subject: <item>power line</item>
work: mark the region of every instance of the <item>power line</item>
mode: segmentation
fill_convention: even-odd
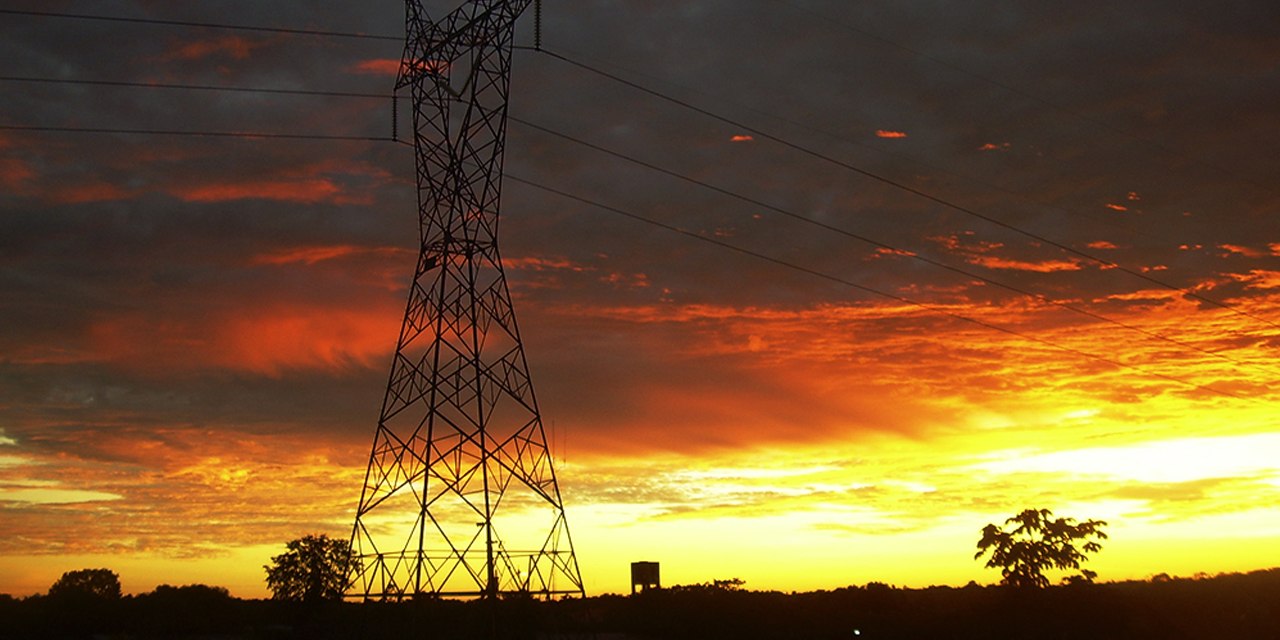
[[[785,6],[900,50],[953,71],[985,82],[996,87],[1097,126],[1108,131],[1151,146],[1184,162],[1201,165],[1250,185],[1270,192],[1275,188],[1271,185],[1266,185],[1218,166],[1183,153],[1157,142],[1049,100],[1016,86],[1001,82],[986,76],[927,54],[882,36],[835,19],[825,14],[781,0],[769,0],[775,3]]]
[[[381,40],[404,42],[404,37],[349,32],[252,26],[217,23],[137,18],[58,12],[0,9],[0,14],[19,15],[68,19],[92,20],[170,26],[195,27],[302,35]]]
[[[710,184],[547,128],[514,116],[508,118],[520,124],[697,185],[823,229],[968,277],[1098,320],[1140,333],[1146,336],[1240,365],[1269,369],[1215,352],[1083,309],[950,265],[929,258],[837,227],[809,219],[801,215]],[[382,137],[373,137],[291,134],[264,132],[231,132],[91,128],[85,127],[56,127],[0,125],[0,129],[76,133],[167,135],[202,137],[221,137],[281,139],[342,140],[348,141],[403,142],[399,140]],[[242,89],[224,87],[216,89],[237,90]]]
[[[0,130],[46,132],[69,133],[152,135],[204,137],[224,137],[248,139],[281,139],[397,142],[393,138],[383,137],[274,133],[270,132],[237,132],[215,131],[176,130],[111,128],[19,125],[0,125]]]
[[[519,123],[757,205],[822,228],[1027,296],[1164,341],[1240,364],[1250,364],[1136,327],[1030,292],[843,230],[711,185],[513,117]],[[846,164],[721,116],[548,51],[555,58],[599,74],[782,144],[839,165],[872,178],[1036,239],[1045,243],[1171,288],[1175,287],[1006,224],[910,187]],[[177,136],[366,141],[399,141],[392,138],[380,137],[292,134],[265,132],[224,132],[206,131],[0,125],[3,130],[111,134],[173,135]],[[20,82],[55,83],[109,86],[265,93],[386,99],[384,94],[194,85],[0,76],[0,80]],[[10,10],[0,9],[0,13],[143,23],[277,32],[294,34],[392,39],[401,40],[390,36],[233,25]],[[1197,298],[1234,311],[1231,307],[1184,292]],[[895,296],[868,289],[880,295]]]
[[[1219,353],[1063,302],[951,265],[897,247],[838,227],[814,220],[802,215],[680,173],[527,121],[516,116],[508,115],[509,119],[519,124],[675,178],[771,211],[821,229],[831,232],[940,268],[1085,316],[1145,335],[1145,336],[1239,365],[1252,367],[1275,374],[1280,372],[1265,366],[1252,363]]]
[[[563,56],[543,48],[542,53],[571,65],[612,80],[676,105],[738,128],[823,161],[839,166],[863,176],[989,223],[1075,255],[1110,269],[1114,269],[1165,288],[1179,292],[1186,296],[1279,329],[1279,324],[1221,302],[1200,295],[1190,290],[1166,282],[1035,233],[1020,228],[972,209],[851,164],[724,116],[586,64]]]
[[[974,318],[906,297],[886,292],[696,233],[613,207],[507,173],[506,178],[570,199],[752,257],[876,295],[914,306],[1006,334],[1015,336],[1059,350],[1223,396],[1245,400],[1250,398],[1161,373],[1149,371],[1141,367],[1114,360]],[[271,133],[219,132],[95,128],[79,127],[47,127],[0,125],[0,130],[50,131],[76,133],[100,133],[231,137],[244,138],[268,138],[391,142],[412,146],[410,142],[384,137],[328,136]],[[925,259],[932,264],[955,270],[955,268]],[[1198,351],[1203,350],[1190,345],[1183,345]],[[979,276],[974,276],[985,281],[990,281]]]
[[[910,258],[1005,289],[1085,316],[1140,333],[1159,340],[1240,365],[1257,367],[1264,370],[1275,372],[1260,365],[1253,364],[1173,338],[1090,311],[1034,293],[994,279],[946,264],[897,247],[810,219],[765,203],[687,176],[609,149],[527,121],[516,116],[509,116],[513,121],[577,144],[648,168],[746,202],[839,234]],[[379,93],[291,90],[277,90],[273,88],[248,87],[208,86],[204,84],[151,83],[112,81],[91,81],[87,79],[71,79],[0,76],[0,81],[47,83],[86,84],[97,86],[150,88],[169,88],[173,90],[186,90],[279,93],[287,95],[357,97],[364,99],[385,99],[386,95]],[[206,136],[221,133],[203,132],[151,132],[169,134],[188,134]],[[315,137],[310,140],[350,140],[346,137],[324,138]],[[280,137],[278,133],[270,137]],[[134,134],[139,131],[127,131]],[[392,96],[397,99],[402,96]]]
[[[87,85],[135,88],[216,91],[277,94],[335,97],[366,98],[384,99],[391,98],[399,99],[401,97],[389,94],[281,89],[208,85],[198,85],[167,83],[155,83],[77,79],[67,79],[9,76],[0,76],[0,81],[58,84]]]
[[[943,315],[992,330],[1021,338],[1093,360],[1098,361],[1216,394],[1242,400],[1254,400],[1248,397],[1192,382],[1178,377],[1151,371],[1136,365],[1129,364],[1084,351],[965,315],[940,307],[895,294],[889,293],[848,280],[674,226],[516,176],[508,172],[503,177],[517,182],[572,200],[745,255],[826,280]]]
[[[511,120],[531,128],[700,186],[800,221],[943,269],[1101,321],[1140,333],[1146,336],[1240,365],[1269,369],[1215,352],[1032,292],[857,234],[803,216],[635,158],[533,123],[515,116],[508,116]],[[135,88],[151,88],[272,93],[297,95],[372,98],[384,99],[386,95],[360,93],[197,85],[0,76],[0,80],[24,82],[117,86]],[[385,141],[388,138],[297,134],[158,130],[59,127],[42,127],[4,126],[5,129],[67,132],[76,133],[104,133],[290,139]]]
[[[911,156],[872,145],[791,119],[694,88],[669,81],[607,60],[606,63],[635,75],[693,93],[697,93],[742,109],[815,133],[880,154],[907,161],[919,166],[944,174],[1069,215],[1079,216],[1122,231],[1170,245],[1167,239],[1117,223],[1113,220],[1092,215],[1085,212],[1066,208],[1002,186],[932,164]],[[578,57],[594,57],[583,53],[561,48],[561,50]],[[602,59],[595,57],[598,62]]]
[[[137,23],[158,25],[213,28],[293,34],[403,41],[403,37],[386,35],[331,31],[265,27],[219,23],[151,19],[58,12],[0,9],[0,14]],[[883,37],[836,20],[818,12],[779,0],[772,1],[805,13],[959,72],[983,80],[1001,88],[1130,137],[1153,145],[1189,161],[1199,161],[1177,153],[1157,143],[1117,129],[1084,115],[992,79],[932,57]],[[925,163],[913,158],[860,143],[783,118],[778,118],[785,122],[837,138],[843,141],[907,160],[1021,198],[1063,211],[1061,207],[1036,200],[1026,195]],[[1163,240],[1149,234],[1116,224],[1112,221],[1077,212],[1071,212],[1098,222],[1153,239]],[[541,51],[540,39],[536,37],[534,46],[515,46],[519,50]],[[317,92],[312,95],[344,95],[339,93]],[[260,90],[264,92],[290,93],[282,90]],[[353,94],[351,97],[374,97]],[[1248,181],[1256,186],[1264,186],[1252,181]],[[1224,169],[1213,167],[1227,174]],[[105,81],[96,84],[110,84]],[[659,79],[639,73],[653,79]]]

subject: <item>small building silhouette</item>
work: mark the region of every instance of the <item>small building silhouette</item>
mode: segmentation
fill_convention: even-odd
[[[640,561],[631,563],[631,593],[635,595],[638,585],[642,592],[654,588],[661,589],[660,579],[659,562]]]

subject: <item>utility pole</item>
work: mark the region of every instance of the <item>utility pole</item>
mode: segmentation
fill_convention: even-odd
[[[556,595],[584,595],[583,587],[498,248],[499,207],[515,22],[532,0],[471,0],[439,20],[431,21],[417,0],[407,0],[407,40],[396,89],[410,88],[420,228],[420,251],[354,525],[352,544],[360,559],[347,597],[396,600],[416,596],[495,597],[502,593],[521,593],[548,599]]]

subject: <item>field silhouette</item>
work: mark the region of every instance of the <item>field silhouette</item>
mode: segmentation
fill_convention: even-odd
[[[112,598],[73,593],[16,598],[0,594],[0,638],[273,639],[365,639],[418,638],[446,640],[519,639],[679,640],[688,639],[1070,639],[1079,638],[1280,640],[1280,567],[1243,574],[1173,578],[1162,575],[1146,581],[1061,585],[1037,590],[972,584],[964,587],[895,588],[878,582],[826,591],[790,593],[746,590],[733,580],[649,590],[632,595],[606,595],[548,602],[515,597],[492,601],[319,602],[311,603],[237,599],[224,589],[202,585],[162,586],[150,593]]]

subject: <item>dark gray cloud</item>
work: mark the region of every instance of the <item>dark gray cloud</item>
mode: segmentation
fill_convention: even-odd
[[[1115,6],[1003,2],[972,5],[796,2],[547,3],[543,38],[546,47],[589,63],[1036,234],[1185,286],[1257,268],[1275,268],[1271,145],[1276,50],[1266,35],[1275,11],[1255,2],[1219,12],[1155,2]],[[18,327],[8,336],[73,334],[77,320],[124,305],[158,304],[208,286],[324,297],[284,274],[243,268],[255,256],[296,246],[355,245],[412,249],[412,195],[407,152],[389,145],[6,133],[5,289]],[[744,132],[534,52],[515,56],[512,112],[520,117],[803,215],[1047,295],[1088,300],[1149,287],[1151,283],[1083,262],[1077,270],[1048,272],[984,266],[971,253],[947,251],[946,238],[972,239],[1006,261],[1026,263],[1080,260],[1053,247],[765,140],[731,142]],[[45,18],[8,16],[4,73],[58,78],[133,80],[385,92],[390,78],[349,72],[361,60],[398,58],[397,43]],[[509,184],[504,242],[509,256],[563,257],[606,274],[645,275],[649,287],[621,288],[595,277],[544,296],[790,305],[816,299],[874,299],[519,185]],[[956,276],[916,262],[869,260],[875,249],[512,123],[508,166],[514,174],[893,293],[956,285]],[[385,135],[389,103],[249,94],[12,84],[2,116],[5,123]],[[354,7],[337,3],[121,3],[113,7],[64,1],[52,9],[136,17],[397,34],[403,29],[401,4]],[[1259,256],[1220,256],[1177,247],[1251,246]],[[967,292],[976,298],[1012,296],[987,288]],[[877,131],[903,132],[904,138],[878,138]],[[533,40],[527,20],[518,41]]]

